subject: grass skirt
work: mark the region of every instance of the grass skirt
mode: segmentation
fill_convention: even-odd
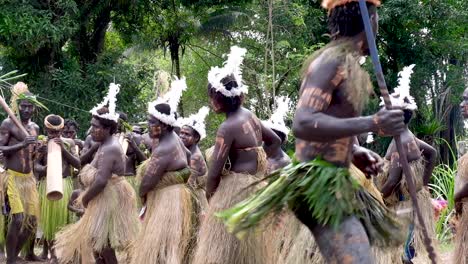
[[[409,230],[408,224],[408,220],[416,224],[412,237],[408,238],[417,255],[413,258],[413,262],[418,263],[429,263],[430,261],[425,247],[422,229],[415,214],[414,213],[407,185],[405,175],[402,176],[399,190],[392,193],[389,197],[385,198],[385,203],[394,210],[398,214],[402,224],[408,226],[404,229]],[[432,241],[432,244],[437,254],[438,244],[435,228],[435,221],[430,192],[423,187],[423,175],[425,167],[423,159],[419,159],[410,163],[410,169],[412,170],[414,178],[414,182],[417,192],[417,199],[425,224],[428,234]],[[377,179],[377,184],[382,188],[389,176],[389,170],[390,162],[386,159],[384,167],[384,171]],[[406,249],[404,247],[399,249],[390,249],[392,255],[396,255],[399,257],[393,257],[391,263],[402,263],[401,257],[404,253]],[[401,201],[402,197],[406,200]]]
[[[41,180],[39,183],[40,211],[41,212],[40,217],[41,221],[40,221],[39,225],[43,232],[44,237],[47,241],[51,241],[55,238],[55,234],[63,227],[69,223],[70,223],[71,217],[68,210],[68,204],[71,194],[73,190],[73,181],[71,177],[63,178],[63,196],[60,200],[56,201],[52,201],[47,199],[46,192],[46,180]]]
[[[127,248],[135,238],[139,230],[139,223],[136,206],[135,193],[130,184],[126,181],[124,177],[113,175],[102,192],[100,193],[90,201],[81,219],[77,222],[67,226],[56,235],[56,242],[55,247],[60,263],[79,263],[81,257],[86,258],[96,252],[100,252],[104,249],[109,247],[118,250],[122,250]],[[81,170],[80,177],[86,189],[91,186],[95,179],[97,173],[97,169],[88,164]],[[76,201],[79,205],[83,196],[86,192],[85,190]]]
[[[235,235],[229,233],[221,220],[214,216],[215,213],[228,208],[248,197],[254,192],[256,188],[245,189],[259,180],[254,175],[235,173],[232,172],[227,175],[223,176],[217,189],[210,201],[206,217],[202,223],[200,228],[197,245],[194,258],[192,263],[197,264],[225,264],[229,263],[242,264],[250,264],[271,263],[272,257],[269,251],[276,251],[274,245],[274,241],[268,241],[267,238],[270,233],[268,230],[261,230],[249,232],[242,240],[237,239]]]
[[[417,191],[421,190],[423,185],[423,175],[425,167],[423,159],[419,159],[419,160],[409,163],[412,172],[415,177],[414,183]],[[389,196],[384,199],[386,205],[390,206],[394,206],[400,202],[399,194],[401,193],[404,197],[409,197],[409,193],[408,189],[405,175],[402,175],[402,178],[400,182],[400,192],[394,192]],[[375,178],[377,187],[381,189],[388,179],[390,166],[390,161],[385,159],[382,173]]]
[[[30,226],[34,223],[30,221],[30,217],[34,217],[39,221],[39,197],[37,188],[36,184],[36,180],[32,173],[25,174],[10,170],[7,170],[6,175],[4,183],[6,184],[6,192],[8,197],[8,201],[11,208],[10,214],[24,213],[24,217],[23,224],[27,225],[31,228],[35,228],[35,226]]]
[[[313,236],[309,229],[304,225],[291,213],[287,212],[285,219],[285,225],[282,231],[282,235],[283,239],[280,247],[280,252],[278,264],[282,263],[289,264],[303,263],[306,264],[324,264],[325,262],[321,254]],[[380,192],[374,184],[372,179],[367,179],[363,173],[358,168],[351,164],[349,171],[351,176],[358,182],[360,186],[366,190],[371,195],[383,205],[383,200]],[[395,253],[388,248],[372,247],[374,258],[378,264],[389,264],[394,263],[391,258],[391,254]],[[392,247],[397,250],[401,249],[397,247]]]
[[[461,218],[459,222],[459,226],[457,228],[457,233],[455,239],[455,248],[454,255],[453,259],[455,264],[468,264],[468,202],[465,198],[463,201],[463,206]]]
[[[360,186],[358,182],[351,177],[348,169],[336,166],[319,158],[306,162],[295,162],[276,172],[267,177],[271,181],[268,185],[262,188],[249,198],[229,209],[217,214],[217,216],[223,219],[230,231],[241,235],[248,229],[257,225],[260,220],[273,213],[278,213],[288,204],[294,211],[296,205],[306,203],[311,210],[312,216],[321,224],[337,227],[345,217],[355,214],[360,220],[366,231],[372,245],[381,246],[386,246],[400,243],[403,237],[400,231],[400,226],[393,214],[375,198]]]
[[[188,254],[189,244],[192,236],[193,216],[192,194],[185,183],[190,174],[189,169],[184,169],[177,172],[169,172],[164,175],[155,189],[147,194],[146,211],[143,221],[143,226],[132,247],[131,258],[131,263],[174,264],[185,263]]]

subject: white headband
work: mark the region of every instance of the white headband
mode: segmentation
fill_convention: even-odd
[[[195,114],[191,115],[187,118],[182,118],[179,123],[181,127],[185,125],[190,127],[196,131],[200,136],[200,140],[204,139],[206,136],[205,119],[206,117],[209,113],[209,108],[205,106],[201,108],[200,108],[198,112]]]
[[[222,68],[216,67],[216,66],[211,68],[208,74],[208,81],[215,90],[221,93],[225,96],[230,97],[240,96],[242,94],[248,94],[248,87],[242,83],[242,73],[241,66],[245,55],[247,51],[246,49],[236,46],[232,46],[227,60]],[[225,86],[222,84],[221,80],[226,77],[232,75],[233,75],[238,87],[234,87],[230,90],[227,90]]]
[[[176,113],[179,102],[183,92],[187,89],[185,78],[183,77],[179,80],[176,76],[171,85],[171,89],[166,94],[159,98],[154,101],[148,103],[148,113],[160,121],[168,125],[173,126],[177,126],[177,122]],[[159,104],[168,104],[170,108],[170,114],[165,114],[160,112],[154,107]]]
[[[117,99],[116,97],[120,90],[120,85],[118,84],[112,83],[109,85],[109,89],[107,94],[104,98],[102,102],[100,103],[89,112],[93,115],[101,118],[110,120],[116,122],[118,122],[119,116],[119,114],[115,112],[116,108],[116,103]],[[98,112],[97,111],[108,104],[108,107],[109,113],[102,114],[98,114]]]

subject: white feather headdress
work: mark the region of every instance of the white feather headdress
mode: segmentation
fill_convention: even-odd
[[[265,121],[263,121],[263,124],[271,129],[273,129],[278,131],[282,133],[287,137],[289,133],[289,129],[285,124],[284,119],[287,114],[289,111],[289,107],[290,99],[286,97],[282,96],[276,98],[277,107],[276,109],[269,119]]]
[[[222,68],[216,66],[211,68],[208,74],[208,81],[215,90],[221,93],[225,96],[230,97],[240,96],[242,94],[248,94],[248,87],[242,83],[242,73],[241,66],[245,55],[247,51],[246,49],[236,46],[232,46],[227,60]],[[238,85],[239,86],[228,91],[221,81],[222,79],[229,75],[233,75]]]
[[[398,81],[399,83],[398,87],[394,88],[394,92],[390,96],[392,106],[400,107],[403,109],[413,110],[413,111],[417,109],[417,105],[414,99],[410,94],[410,78],[414,68],[415,64],[404,67],[403,70],[398,73],[399,79]],[[382,96],[380,106],[385,106]]]
[[[190,127],[196,131],[200,136],[200,140],[204,139],[206,136],[205,119],[209,113],[209,108],[205,106],[201,108],[200,108],[198,112],[195,114],[189,116],[189,117],[181,119],[180,123],[180,127],[186,125]]]
[[[154,101],[148,103],[148,113],[150,114],[162,122],[168,125],[172,126],[176,126],[177,124],[176,111],[181,98],[182,94],[187,88],[185,77],[180,78],[179,80],[177,77],[172,81],[170,90],[165,94]],[[160,112],[154,107],[159,104],[164,104],[162,103],[170,105],[170,111],[169,115]]]
[[[116,103],[117,99],[116,97],[120,90],[120,84],[110,83],[108,92],[106,96],[104,97],[103,101],[93,108],[90,112],[93,115],[102,118],[114,121],[114,122],[118,122],[119,116],[119,114],[115,112],[116,108]],[[104,114],[99,115],[97,111],[108,104],[108,108],[109,112]]]

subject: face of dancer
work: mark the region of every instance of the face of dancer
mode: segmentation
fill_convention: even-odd
[[[63,137],[73,139],[77,138],[76,137],[77,131],[75,126],[65,126],[62,132]]]
[[[462,101],[460,105],[460,109],[463,117],[464,119],[468,119],[468,89],[466,89],[463,93]]]
[[[91,123],[91,134],[90,132],[93,141],[98,142],[103,142],[109,135],[110,137],[110,130],[109,128],[105,128],[99,121],[98,119],[94,118],[92,118]]]
[[[46,129],[47,136],[50,141],[50,139],[59,138],[61,136],[62,132],[62,130],[55,130],[47,128]]]
[[[21,100],[18,106],[20,117],[22,121],[26,121],[30,120],[33,114],[34,110],[34,105],[30,102],[26,100]]]
[[[221,104],[214,99],[215,98],[210,97],[210,102],[214,112],[218,114],[223,112],[222,109],[222,108]]]
[[[158,120],[158,119],[151,115],[148,115],[148,125],[149,129],[148,131],[150,138],[159,138],[161,135],[163,130],[164,124]]]
[[[199,139],[199,138],[197,134],[194,129],[188,126],[183,126],[180,132],[180,135],[179,135],[183,142],[186,147],[188,148],[198,143]]]

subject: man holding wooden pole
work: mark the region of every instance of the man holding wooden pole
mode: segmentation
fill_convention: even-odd
[[[6,241],[7,257],[7,263],[16,263],[19,252],[22,247],[25,243],[33,234],[37,225],[38,207],[38,193],[36,187],[36,181],[32,169],[33,150],[39,130],[39,127],[31,119],[35,106],[29,98],[33,98],[32,94],[28,91],[27,86],[23,83],[17,83],[13,89],[12,104],[18,106],[13,108],[19,111],[20,123],[2,99],[2,107],[9,112],[10,118],[5,119],[0,126],[0,151],[2,151],[5,157],[5,166],[7,170],[6,189],[6,207],[11,219],[8,229]]]

